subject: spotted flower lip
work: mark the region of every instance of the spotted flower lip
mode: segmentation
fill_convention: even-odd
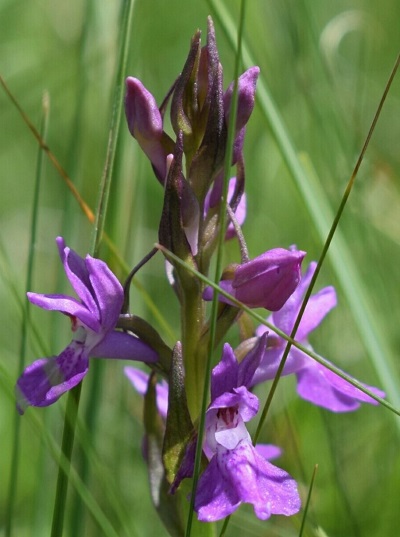
[[[158,355],[151,347],[133,335],[115,330],[124,299],[123,287],[104,261],[88,256],[84,259],[73,250],[65,246],[63,238],[57,237],[56,242],[66,275],[79,299],[65,295],[56,295],[27,293],[30,302],[44,309],[58,311],[70,317],[73,336],[71,343],[57,356],[36,360],[25,369],[16,384],[17,408],[21,415],[27,406],[47,406],[53,404],[64,393],[78,384],[87,373],[89,365],[89,357],[104,358],[104,357],[153,362],[157,361]]]
[[[219,282],[220,287],[250,308],[263,307],[271,311],[277,311],[282,307],[296,288],[301,278],[300,266],[306,253],[302,251],[276,248],[266,252],[251,260],[236,267],[232,279],[224,279]],[[212,300],[213,288],[207,287],[202,295],[205,300]],[[230,304],[229,299],[221,296],[220,300]]]
[[[257,414],[259,405],[258,398],[248,390],[265,348],[266,334],[264,334],[254,349],[248,353],[239,365],[232,349],[227,343],[224,347],[223,355],[219,364],[213,369],[211,383],[211,402],[206,415],[206,436],[204,451],[210,460],[209,464],[201,476],[198,483],[194,507],[200,521],[210,522],[219,520],[233,513],[243,502],[253,504],[256,516],[261,519],[267,519],[273,514],[292,515],[298,512],[301,504],[295,480],[287,473],[266,460],[279,456],[280,449],[270,445],[253,446],[245,424]]]
[[[296,374],[297,380],[297,393],[304,399],[316,405],[327,409],[333,412],[346,412],[353,411],[359,408],[361,403],[379,404],[377,402],[342,378],[314,360],[299,349],[292,346],[286,360],[282,375]],[[331,287],[326,287],[310,297],[296,335],[296,340],[308,349],[313,350],[308,341],[309,334],[321,323],[324,318],[336,305],[337,301],[335,289]],[[272,313],[268,319],[269,323],[289,335],[292,330],[306,291],[318,264],[312,261],[294,293],[280,310]],[[252,380],[252,386],[264,381],[274,379],[286,346],[286,340],[277,335],[270,332],[267,346],[260,364]],[[363,385],[379,397],[384,397],[385,393],[377,388]],[[268,329],[262,324],[256,332],[259,337]]]

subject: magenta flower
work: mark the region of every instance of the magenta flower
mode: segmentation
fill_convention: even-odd
[[[334,412],[346,412],[356,410],[362,402],[373,404],[377,402],[349,383],[292,345],[282,375],[296,374],[297,380],[297,393],[304,399]],[[336,306],[336,294],[333,287],[327,287],[310,297],[296,336],[296,340],[308,349],[313,350],[308,341],[308,336],[321,322],[330,310]],[[270,323],[289,335],[292,329],[301,305],[304,296],[316,268],[316,263],[312,261],[296,290],[281,309],[273,313],[268,319]],[[274,379],[286,346],[286,340],[273,333],[269,332],[268,339],[268,345],[261,362],[252,380],[252,386],[266,380]],[[384,397],[385,393],[377,388],[364,385],[378,396]],[[257,335],[261,336],[267,329],[264,325],[257,328]]]
[[[203,450],[210,462],[198,482],[195,505],[199,520],[210,522],[218,520],[234,512],[242,502],[253,503],[257,517],[267,519],[273,514],[293,515],[300,510],[300,502],[296,482],[285,472],[267,461],[281,455],[281,451],[277,446],[261,444],[254,447],[245,424],[257,414],[259,405],[258,398],[247,390],[263,355],[267,336],[265,333],[259,340],[255,348],[249,352],[239,365],[230,345],[225,344],[221,362],[213,369],[211,384],[211,403],[206,414],[206,432]],[[182,465],[169,492],[174,493],[183,479],[192,475],[195,455],[195,441],[188,445]],[[125,367],[124,372],[136,390],[142,395],[146,393],[149,375],[133,367]],[[161,416],[165,419],[168,406],[168,386],[164,381],[156,386],[156,403]]]
[[[157,353],[145,343],[135,336],[115,330],[124,299],[122,286],[106,264],[102,261],[88,256],[84,259],[71,249],[65,246],[64,240],[60,237],[56,241],[65,272],[79,299],[63,295],[51,295],[28,293],[28,299],[34,304],[44,309],[58,311],[70,317],[73,334],[72,342],[57,356],[37,360],[27,367],[17,381],[16,390],[18,411],[22,414],[27,406],[47,406],[53,404],[62,394],[76,386],[86,375],[89,365],[89,357],[101,358],[105,357],[155,362],[158,358]]]
[[[239,365],[230,345],[225,344],[221,362],[213,369],[211,384],[211,402],[206,415],[206,436],[204,450],[210,462],[198,481],[195,503],[195,507],[199,520],[209,522],[218,520],[232,514],[242,502],[253,504],[255,513],[261,519],[268,519],[272,514],[293,515],[300,510],[300,502],[296,482],[284,471],[268,462],[265,457],[272,458],[279,455],[279,449],[274,446],[253,446],[245,424],[255,416],[259,407],[258,398],[247,389],[258,366],[265,347],[266,333],[254,348]]]
[[[219,282],[220,287],[250,308],[263,307],[272,311],[280,310],[296,288],[301,278],[300,269],[302,260],[307,253],[300,251],[277,248],[268,251],[261,255],[247,262],[237,266],[234,271],[233,279],[224,279]],[[206,288],[202,298],[211,301],[213,292],[211,288]],[[222,302],[231,303],[227,298],[219,297]]]

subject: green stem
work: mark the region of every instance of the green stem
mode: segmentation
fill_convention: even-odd
[[[197,419],[201,410],[202,391],[205,373],[207,349],[203,346],[199,345],[201,338],[202,330],[205,323],[205,305],[201,295],[201,287],[197,285],[195,289],[189,291],[185,288],[185,295],[183,299],[181,318],[182,342],[185,370],[185,384],[189,411],[193,422]]]
[[[65,510],[65,506],[69,479],[70,464],[74,441],[76,424],[82,384],[81,383],[68,392],[68,396],[66,410],[61,450],[64,457],[67,462],[67,468],[59,467],[56,491],[55,505],[54,505],[52,526],[51,533],[51,537],[62,537]]]
[[[230,171],[230,166],[232,159],[237,110],[238,84],[239,71],[241,56],[241,48],[243,35],[246,5],[246,1],[242,0],[241,2],[236,55],[235,60],[234,85],[231,106],[224,166],[223,201],[221,204],[219,218],[220,224],[215,275],[215,281],[218,282],[221,274],[223,248],[225,232],[225,226],[228,186]],[[210,326],[210,337],[208,343],[206,359],[204,363],[204,374],[201,379],[202,395],[198,400],[201,404],[201,408],[194,466],[192,488],[189,512],[186,529],[186,537],[190,537],[192,529],[195,497],[200,470],[203,446],[203,441],[206,411],[209,398],[210,380],[212,364],[212,357],[214,346],[216,332],[218,305],[218,295],[215,291],[213,296]]]

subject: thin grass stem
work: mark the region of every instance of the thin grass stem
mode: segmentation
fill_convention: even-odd
[[[390,76],[375,114],[353,171],[347,185],[340,204],[328,234],[314,273],[308,287],[290,335],[290,339],[294,340],[301,321],[310,297],[331,243],[337,229],[344,210],[366,151],[379,118],[382,108],[400,62],[400,55],[399,55]],[[253,441],[256,443],[264,423],[279,381],[283,371],[292,343],[288,340],[280,363],[265,404],[259,422]]]
[[[304,509],[301,525],[299,533],[299,537],[302,537],[304,529],[310,503],[313,488],[318,468],[318,464],[315,464],[310,484],[308,491],[306,502]]]
[[[109,194],[112,176],[114,159],[121,115],[124,86],[123,80],[126,67],[129,40],[134,1],[126,0],[121,13],[122,27],[122,37],[120,47],[112,116],[104,172],[100,183],[98,200],[91,247],[91,254],[93,258],[97,256],[104,228]],[[75,432],[77,415],[81,396],[82,384],[79,384],[68,393],[66,414],[62,444],[61,448],[66,460],[71,461]],[[65,472],[65,468],[59,468],[55,502],[53,514],[53,521],[51,537],[62,537],[63,526],[69,475],[69,471]],[[95,367],[92,372],[91,385],[88,410],[86,419],[90,432],[94,434],[96,421],[101,382],[101,367]],[[88,459],[82,455],[80,469],[80,474],[84,483],[88,478]],[[82,519],[82,513],[79,508],[74,515],[74,523],[75,531],[79,531]]]
[[[59,449],[59,445],[52,434],[41,419],[34,413],[27,413],[25,416],[27,423],[31,429],[33,434],[42,440],[44,445],[57,465],[67,471],[70,467],[70,480],[71,484],[79,494],[83,502],[92,515],[93,518],[105,537],[121,537],[121,535],[115,530],[100,506],[89,490],[83,482],[73,466],[71,466]],[[0,361],[0,385],[2,392],[7,396],[10,401],[14,401],[14,394],[11,388],[13,383],[8,371]],[[133,533],[129,533],[130,537],[134,537]]]
[[[28,262],[25,289],[25,293],[31,289],[33,280],[34,268],[35,250],[37,231],[39,200],[39,196],[43,171],[43,150],[39,147],[38,151],[35,178],[34,192],[32,206],[32,213],[31,217]],[[12,529],[13,515],[18,478],[18,464],[20,452],[20,416],[15,412],[13,416],[13,439],[12,443],[13,447],[10,471],[10,476],[7,505],[5,516],[5,537],[11,537],[12,533]],[[22,310],[22,320],[18,369],[21,373],[24,367],[26,355],[26,347],[30,313],[30,302],[25,300]],[[40,129],[40,134],[43,139],[46,138],[49,116],[49,95],[45,92],[42,102],[42,115]]]

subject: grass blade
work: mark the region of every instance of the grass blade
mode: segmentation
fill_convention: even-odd
[[[13,422],[13,447],[11,464],[7,506],[5,516],[5,537],[10,537],[12,534],[12,528],[13,514],[18,476],[18,464],[20,449],[20,416],[14,411]],[[32,286],[34,267],[35,248],[37,231],[39,198],[43,168],[43,152],[40,146],[38,150],[36,172],[30,229],[29,250],[25,292],[29,291]],[[18,372],[22,371],[25,363],[27,335],[29,324],[30,303],[26,299],[22,311],[22,320]],[[45,140],[46,136],[49,116],[49,95],[44,94],[42,104],[42,116],[40,130],[41,137]]]

